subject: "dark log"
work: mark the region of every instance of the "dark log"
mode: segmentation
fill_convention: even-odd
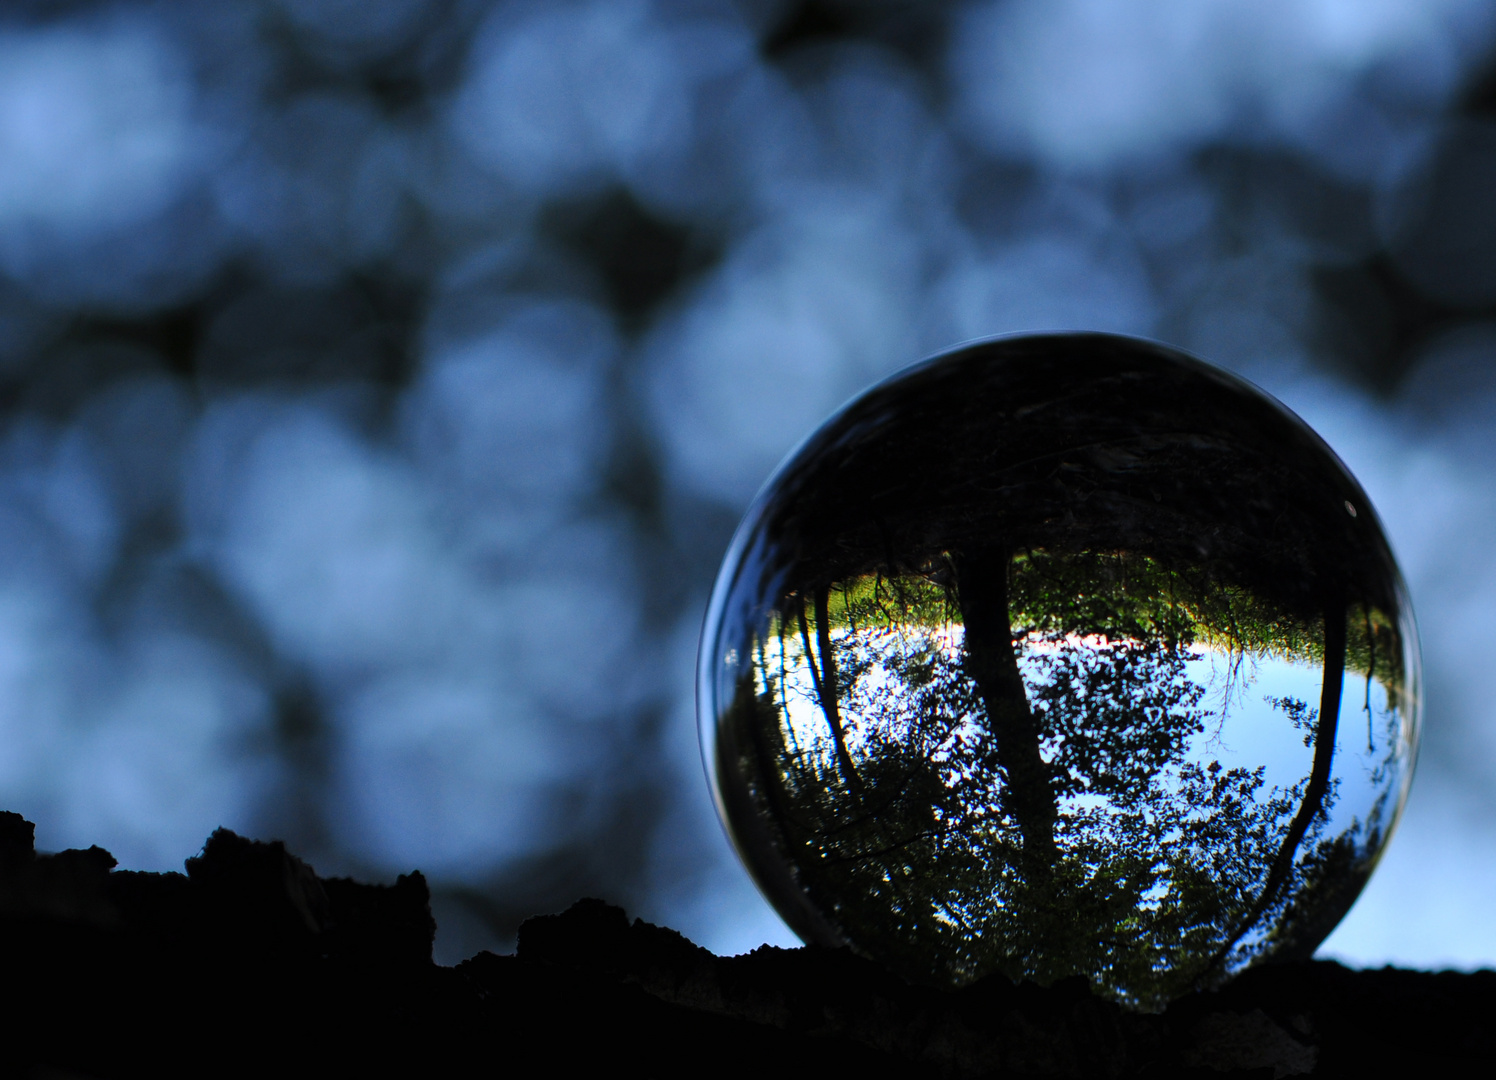
[[[6,971],[0,995],[9,1075],[106,1077],[149,1075],[506,1075],[1068,1077],[1472,1075],[1496,1063],[1496,975],[1350,970],[1328,961],[1287,964],[1248,972],[1218,992],[1185,998],[1159,1014],[1135,1014],[1092,995],[1082,979],[1043,987],[991,978],[955,993],[916,986],[845,950],[764,948],[739,957],[716,957],[673,931],[641,922],[596,899],[523,924],[515,955],[480,954],[453,968],[431,963],[433,928],[425,882],[415,873],[388,887],[322,879],[280,844],[252,842],[220,829],[181,875],[122,872],[102,848],[36,855],[29,821],[4,813],[0,818],[0,940]]]

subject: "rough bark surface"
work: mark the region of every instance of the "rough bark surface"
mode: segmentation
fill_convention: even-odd
[[[914,986],[843,950],[763,948],[739,957],[716,957],[673,931],[628,919],[622,910],[592,899],[523,925],[515,955],[480,954],[453,968],[431,963],[432,922],[425,882],[417,873],[386,887],[320,877],[277,843],[252,842],[220,829],[181,875],[120,872],[102,848],[37,855],[29,821],[0,813],[0,931],[6,975],[1,993],[10,1075],[49,1077],[256,1075],[507,1075],[1069,1077],[1479,1075],[1496,1062],[1496,975],[1349,970],[1326,961],[1286,965],[1250,972],[1219,992],[1182,999],[1160,1015],[1131,1014],[1091,995],[1079,979],[1044,988],[992,979],[954,994]]]

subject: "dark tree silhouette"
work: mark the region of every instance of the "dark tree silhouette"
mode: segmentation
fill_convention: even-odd
[[[1011,627],[1007,584],[1012,553],[1009,549],[989,547],[955,555],[955,588],[961,608],[966,669],[981,691],[988,731],[994,743],[995,759],[1006,780],[1004,799],[1022,836],[1022,859],[1026,875],[1032,883],[1046,878],[1056,857],[1054,832],[1058,811],[1050,767],[1042,757],[1039,732],[1014,652],[1014,633]]]
[[[845,737],[841,723],[835,653],[830,641],[828,608],[829,586],[822,586],[815,594],[816,625],[820,650],[819,663],[811,646],[810,632],[802,596],[800,603],[800,624],[805,650],[805,658],[817,697],[831,731],[835,744],[838,763],[842,769],[844,779],[855,787],[860,786],[860,781],[845,744]]]
[[[1344,603],[1337,597],[1326,602],[1324,618],[1323,674],[1320,706],[1314,727],[1312,770],[1301,803],[1284,837],[1267,879],[1246,918],[1212,959],[1212,968],[1224,964],[1232,948],[1263,916],[1280,896],[1293,871],[1295,856],[1315,820],[1326,812],[1331,783],[1331,775],[1338,725],[1346,651],[1346,616]]]

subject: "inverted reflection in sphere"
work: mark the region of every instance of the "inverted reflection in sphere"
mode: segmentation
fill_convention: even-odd
[[[959,986],[991,973],[1046,982],[1079,973],[1107,996],[1148,1009],[1263,959],[1308,956],[1352,905],[1397,821],[1411,776],[1419,729],[1419,660],[1413,615],[1389,547],[1364,492],[1322,441],[1287,410],[1245,382],[1163,347],[1117,336],[1018,337],[974,345],[918,365],[867,392],[826,423],[777,473],[744,519],[719,577],[703,634],[698,691],[704,755],[724,821],[761,889],[804,940],[848,945],[917,981]]]

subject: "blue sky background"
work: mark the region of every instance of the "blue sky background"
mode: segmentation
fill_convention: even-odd
[[[1354,963],[1472,966],[1496,962],[1489,899],[1496,890],[1496,728],[1488,682],[1496,592],[1496,9],[1481,0],[814,0],[550,0],[208,0],[119,4],[14,0],[0,12],[0,804],[33,818],[43,847],[104,844],[129,868],[177,868],[215,825],[284,838],[322,871],[382,878],[419,866],[433,881],[443,958],[504,945],[525,915],[600,894],[724,952],[790,939],[738,869],[716,825],[696,757],[690,674],[705,593],[739,512],[781,455],[850,393],[922,355],[974,336],[1026,330],[1110,330],[1154,336],[1247,375],[1324,433],[1375,499],[1405,568],[1422,626],[1428,694],[1425,752],[1404,824],[1372,886],[1325,949]]]

